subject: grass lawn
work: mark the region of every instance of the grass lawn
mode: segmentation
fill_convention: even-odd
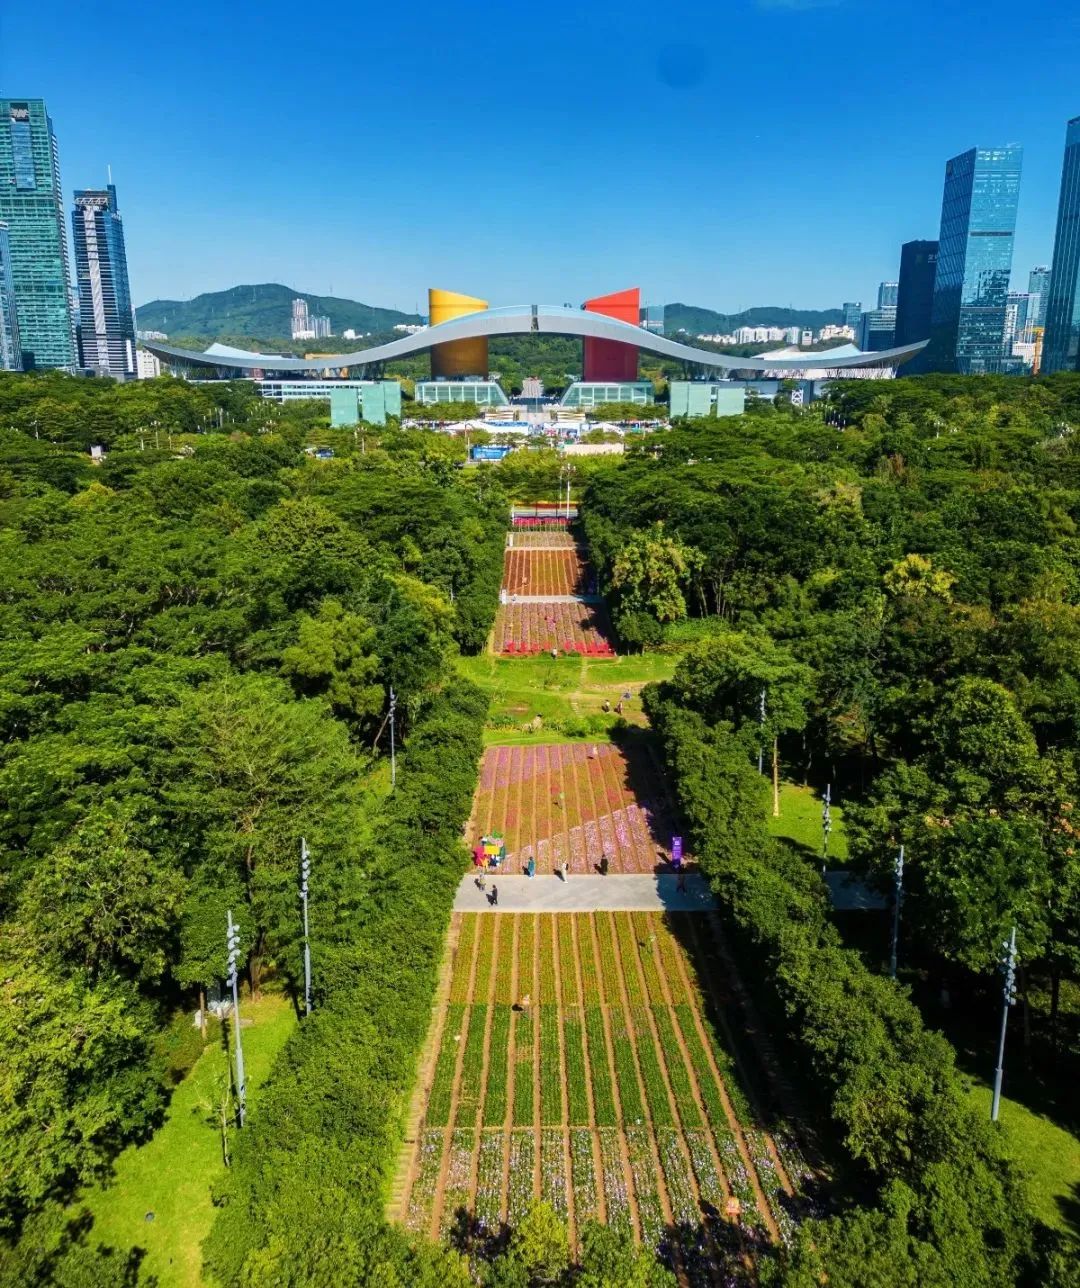
[[[218,1128],[208,1121],[208,1107],[229,1062],[224,1047],[212,1040],[174,1093],[164,1123],[147,1143],[126,1149],[116,1160],[114,1181],[107,1187],[89,1190],[82,1199],[95,1216],[92,1238],[116,1248],[145,1247],[143,1273],[156,1276],[160,1288],[187,1288],[201,1284],[201,1243],[211,1227],[214,1213],[210,1198],[210,1186],[223,1170]],[[296,1022],[291,1002],[277,995],[264,994],[258,1003],[241,1002],[241,1018],[253,1022],[242,1030],[249,1106],[257,1105],[258,1091]],[[144,1219],[151,1210],[155,1214],[152,1223]]]
[[[614,707],[626,689],[636,696],[626,705],[625,717],[630,723],[645,724],[637,694],[647,682],[670,678],[678,658],[653,654],[609,659],[537,656],[525,658],[507,658],[486,654],[458,659],[459,671],[490,694],[491,706],[485,738],[486,743],[514,744],[561,741],[563,723],[593,717],[598,727],[564,739],[568,741],[580,740],[603,741],[609,736],[601,726],[615,724]],[[537,733],[524,733],[521,726],[540,715],[544,727]],[[602,708],[605,699],[613,710],[605,715]]]
[[[767,830],[771,835],[791,840],[807,848],[817,857],[822,853],[822,801],[820,795],[812,789],[781,781],[780,790],[780,818],[774,818],[771,813],[771,802],[767,820]],[[830,809],[831,825],[829,840],[829,862],[846,862],[848,854],[842,807],[834,803]]]
[[[1075,1215],[1067,1217],[1064,1210],[1067,1206],[1075,1213],[1080,1186],[1080,1139],[1021,1104],[1002,1096],[999,1121],[1003,1126],[1009,1152],[1027,1173],[1030,1196],[1036,1215],[1049,1226],[1077,1234]],[[988,1084],[975,1084],[970,1091],[971,1098],[985,1114],[989,1115],[992,1093]]]

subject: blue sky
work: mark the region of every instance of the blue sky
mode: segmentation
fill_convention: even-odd
[[[111,163],[125,222],[133,294],[137,303],[261,280],[412,310],[432,284],[474,293],[494,303],[579,301],[589,295],[639,283],[650,302],[682,301],[733,311],[759,303],[828,308],[845,299],[872,300],[878,280],[895,277],[901,241],[937,235],[944,161],[969,146],[1021,142],[1026,151],[1013,276],[1025,286],[1028,267],[1050,259],[1066,119],[1080,113],[1080,2],[1048,0],[1029,8],[1010,0],[687,0],[673,7],[633,0],[526,5],[422,0],[311,6],[269,0],[165,5],[109,0],[100,8],[58,0],[48,5],[0,4],[0,93],[46,97],[58,132],[65,190],[102,183]]]

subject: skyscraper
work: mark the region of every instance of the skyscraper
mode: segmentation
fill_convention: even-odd
[[[893,347],[895,334],[896,310],[892,305],[865,312],[861,315],[857,338],[858,348],[865,352],[879,352]]]
[[[857,334],[859,329],[862,312],[862,302],[844,302],[842,306],[843,324],[850,327]]]
[[[8,224],[17,316],[25,367],[74,368],[77,360],[70,294],[70,271],[55,134],[43,100],[0,98],[0,220]]]
[[[990,149],[974,148],[947,161],[931,321],[930,345],[917,361],[917,369],[972,374],[998,372],[1002,365],[1006,307],[1012,263],[1013,244],[1022,162],[1022,148],[1016,145]]]
[[[307,301],[301,297],[293,298],[292,305],[291,338],[295,340],[299,339],[316,338],[316,332],[311,320]]]
[[[105,190],[75,190],[72,224],[79,309],[78,343],[81,366],[118,379],[135,378],[136,372],[134,319],[131,301],[122,221],[118,211],[115,187],[110,183]]]
[[[877,303],[877,309],[895,308],[897,304],[898,282],[883,282],[879,284]]]
[[[14,295],[14,285],[11,267],[9,234],[7,224],[0,221],[0,370],[22,370],[22,354]]]
[[[938,248],[937,240],[915,240],[902,245],[898,285],[895,342],[897,346],[919,342],[929,338]]]
[[[1029,302],[1027,322],[1029,328],[1043,326],[1049,297],[1050,277],[1050,269],[1046,266],[1037,266],[1030,271],[1028,288]]]
[[[1080,370],[1080,115],[1068,121],[1049,295],[1045,316],[1042,370],[1047,373],[1062,370]]]

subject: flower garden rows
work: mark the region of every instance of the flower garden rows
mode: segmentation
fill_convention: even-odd
[[[475,836],[469,838],[471,845],[482,835],[498,833],[505,839],[508,870],[518,874],[533,857],[539,874],[551,873],[565,861],[571,873],[593,872],[606,852],[612,872],[648,873],[668,864],[672,830],[656,768],[644,751],[633,746],[625,751],[611,743],[491,747],[484,752],[474,812]]]
[[[559,549],[577,549],[577,541],[567,528],[556,531],[545,530],[508,533],[507,547]]]
[[[493,635],[496,652],[524,651],[545,652],[555,648],[565,652],[604,648],[611,652],[605,609],[599,604],[587,604],[576,601],[524,603],[500,605],[497,611]]]
[[[764,1131],[740,1080],[747,1052],[733,1049],[728,1025],[713,1026],[702,988],[717,1002],[708,915],[598,912],[573,914],[459,914],[448,1001],[440,1017],[439,1047],[423,1125],[416,1141],[402,1213],[409,1228],[443,1236],[465,1221],[476,1234],[495,1236],[520,1218],[533,1198],[544,1198],[569,1222],[572,1232],[591,1217],[622,1227],[667,1257],[693,1283],[750,1281],[751,1254],[759,1241],[788,1237],[804,1205],[798,1191],[811,1175],[789,1133],[777,1138]]]
[[[502,587],[509,595],[546,596],[570,596],[588,593],[589,576],[576,548],[523,548],[515,546],[505,550]]]

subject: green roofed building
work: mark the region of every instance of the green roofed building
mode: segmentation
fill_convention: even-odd
[[[670,417],[702,417],[740,415],[745,410],[746,388],[742,383],[722,383],[703,381],[671,381],[669,385]]]

